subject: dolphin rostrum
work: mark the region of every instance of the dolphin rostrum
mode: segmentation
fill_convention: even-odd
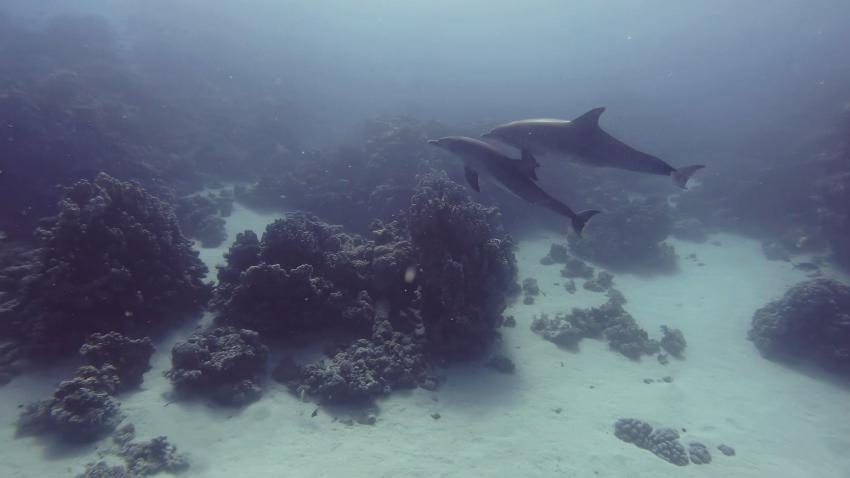
[[[540,156],[550,154],[566,155],[582,163],[594,166],[615,168],[644,173],[669,176],[678,187],[685,189],[690,176],[705,165],[694,165],[677,169],[655,156],[636,150],[613,137],[599,126],[599,118],[606,108],[596,108],[571,121],[552,119],[532,119],[516,121],[498,126],[483,137],[494,138],[531,154]]]
[[[499,187],[503,188],[514,195],[531,203],[540,205],[571,219],[573,230],[580,236],[587,221],[600,211],[588,210],[576,213],[570,207],[546,193],[535,182],[536,178],[534,170],[537,164],[533,157],[527,151],[521,160],[512,159],[493,146],[481,140],[460,136],[450,136],[434,140],[428,140],[429,144],[436,145],[453,153],[463,160],[466,180],[475,191],[480,192],[479,175],[484,175]]]

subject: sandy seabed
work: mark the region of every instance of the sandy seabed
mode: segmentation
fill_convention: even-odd
[[[159,344],[141,390],[119,398],[140,439],[163,435],[189,455],[192,466],[182,477],[534,477],[696,477],[847,478],[850,474],[850,386],[764,360],[746,338],[752,312],[807,277],[789,263],[765,261],[756,241],[732,235],[715,235],[705,244],[672,241],[681,259],[678,274],[646,277],[617,273],[614,285],[629,299],[625,307],[654,338],[663,324],[682,329],[688,342],[685,359],[662,366],[654,358],[635,362],[609,350],[601,341],[584,340],[577,353],[561,349],[530,332],[532,316],[601,304],[606,296],[581,289],[573,296],[564,291],[559,265],[539,265],[552,242],[564,242],[553,233],[522,240],[517,252],[521,278],[536,277],[542,293],[531,306],[517,302],[505,312],[516,317],[517,327],[502,329],[503,341],[493,350],[509,356],[518,366],[515,375],[503,375],[474,362],[445,370],[446,382],[436,391],[417,390],[397,393],[382,401],[376,425],[345,425],[324,411],[311,418],[315,405],[301,401],[271,379],[261,400],[243,409],[212,408],[201,402],[169,402],[166,396],[171,387],[163,372],[170,367],[170,347],[194,329],[194,323]],[[78,448],[54,446],[37,437],[14,438],[15,422],[22,404],[49,396],[58,381],[72,373],[68,366],[19,377],[0,390],[0,477],[73,477],[110,445],[108,440]],[[613,422],[622,417],[640,418],[655,425],[685,429],[681,442],[698,441],[708,445],[713,457],[712,464],[677,467],[613,436]],[[246,227],[260,234],[273,217],[256,214],[237,205],[228,223],[229,242]],[[227,248],[203,249],[201,256],[213,270]],[[725,457],[715,448],[721,442],[735,447],[737,456]],[[643,383],[666,376],[673,382]],[[694,252],[698,261],[683,259]]]

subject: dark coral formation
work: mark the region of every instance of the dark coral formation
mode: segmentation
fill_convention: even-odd
[[[736,453],[735,449],[732,447],[724,444],[720,444],[717,448],[722,453],[726,456],[734,456]]]
[[[560,315],[550,319],[545,313],[534,320],[531,326],[532,330],[557,345],[568,348],[575,348],[583,338],[604,338],[609,344],[610,348],[633,360],[638,360],[643,355],[652,355],[658,352],[659,346],[657,341],[650,339],[646,331],[640,328],[634,318],[623,309],[622,304],[618,300],[609,299],[606,303],[598,307],[586,309],[574,309],[569,315]]]
[[[150,370],[150,359],[154,351],[154,346],[149,338],[133,339],[124,336],[117,332],[96,333],[87,338],[79,353],[88,364],[98,368],[108,365],[113,366],[116,370],[119,380],[116,391],[121,392],[135,388],[141,385],[144,373]]]
[[[540,263],[544,265],[549,265],[557,263],[566,263],[568,259],[567,247],[563,245],[554,243],[551,244],[549,253],[540,260]]]
[[[711,455],[708,449],[704,444],[697,442],[691,442],[688,446],[688,454],[691,462],[695,464],[707,464],[711,463],[712,459]]]
[[[572,257],[568,257],[565,261],[564,266],[560,272],[562,277],[569,278],[582,278],[590,280],[594,277],[595,269],[579,259]]]
[[[344,234],[339,226],[331,226],[310,215],[295,212],[269,225],[260,242],[251,230],[240,234],[227,256],[227,265],[219,270],[219,286],[216,293],[216,306],[220,312],[219,323],[249,328],[270,336],[291,337],[323,329],[350,331],[367,335],[372,325],[373,297],[388,301],[394,308],[404,308],[413,299],[410,286],[404,282],[404,275],[413,264],[409,243],[397,237],[392,225],[375,224],[374,241],[366,241],[363,237]]]
[[[588,280],[583,284],[583,288],[595,292],[603,292],[609,289],[613,286],[613,280],[614,276],[610,273],[606,271],[599,271],[594,279]]]
[[[18,434],[56,433],[66,441],[92,441],[112,431],[124,418],[119,402],[113,397],[118,394],[141,386],[143,374],[150,369],[150,359],[154,349],[149,338],[132,339],[115,332],[92,334],[78,352],[88,365],[80,367],[72,379],[61,382],[51,398],[29,404],[18,420]]]
[[[120,457],[125,462],[124,466],[110,466],[104,461],[88,464],[84,472],[76,478],[140,478],[165,472],[173,474],[178,474],[185,471],[189,468],[189,462],[186,456],[177,452],[177,447],[168,442],[166,436],[160,436],[144,442],[135,442],[135,428],[131,423],[122,427],[113,434],[114,446],[105,453]]]
[[[330,359],[303,367],[295,388],[317,398],[322,403],[361,403],[391,392],[396,389],[412,388],[426,380],[429,368],[423,352],[421,333],[413,336],[393,331],[388,320],[381,320],[376,323],[371,339],[358,339],[347,348],[339,352]]]
[[[170,444],[165,436],[160,436],[145,442],[130,442],[123,445],[118,453],[126,462],[127,470],[130,477],[140,477],[154,475],[162,472],[179,473],[189,468],[189,462],[185,455],[178,453],[176,446]]]
[[[409,214],[389,223],[373,222],[369,238],[344,233],[340,227],[328,225],[312,215],[292,213],[268,226],[261,240],[249,230],[239,235],[220,270],[214,303],[219,313],[216,323],[254,329],[264,336],[279,339],[306,338],[319,331],[324,338],[341,340],[349,344],[324,361],[302,367],[289,366],[275,374],[297,389],[324,402],[366,402],[391,390],[435,381],[425,373],[431,362],[475,357],[483,353],[496,334],[509,295],[518,292],[512,242],[502,232],[497,211],[472,203],[461,186],[449,181],[444,175],[428,175],[421,177],[412,197]]]
[[[522,283],[522,290],[524,295],[523,302],[528,305],[533,304],[534,302],[534,297],[540,295],[540,290],[536,279],[532,278],[525,278]]]
[[[658,428],[653,431],[646,440],[646,448],[660,458],[670,463],[680,466],[684,466],[688,465],[690,461],[685,448],[679,441],[679,433],[675,430],[671,428]]]
[[[233,196],[227,192],[194,195],[181,198],[176,203],[175,210],[182,232],[188,237],[200,241],[202,248],[219,247],[226,239],[225,222],[224,218],[231,214],[233,206]]]
[[[421,178],[411,201],[409,230],[419,271],[417,279],[422,295],[421,313],[425,323],[426,345],[432,353],[456,359],[474,356],[483,353],[494,336],[509,295],[516,286],[516,263],[511,240],[501,230],[498,210],[472,203],[462,187],[437,174]]]
[[[194,334],[185,341],[175,345],[172,350],[172,368],[166,373],[178,391],[209,394],[218,402],[228,405],[244,405],[259,399],[262,392],[260,382],[267,363],[268,353],[267,347],[261,343],[258,333],[248,330],[240,330],[230,327],[218,327]]]
[[[135,478],[128,474],[126,468],[123,466],[111,466],[102,461],[96,463],[88,464],[84,472],[76,476],[76,478]]]
[[[503,374],[513,374],[516,368],[515,364],[511,359],[504,355],[498,354],[493,356],[485,362],[485,366]]]
[[[522,283],[522,289],[524,294],[527,295],[535,296],[540,294],[540,290],[536,279],[532,278],[525,278]]]
[[[662,333],[662,338],[660,341],[661,348],[674,357],[679,358],[683,358],[687,343],[681,330],[662,325],[661,327]]]
[[[614,427],[616,437],[624,441],[653,452],[657,456],[670,463],[680,466],[684,466],[690,463],[685,447],[679,441],[679,433],[670,428],[660,428],[653,430],[652,426],[641,420],[625,418],[617,420]]]
[[[673,247],[663,241],[670,235],[672,228],[672,220],[666,204],[658,200],[634,200],[626,206],[599,216],[588,227],[582,237],[571,237],[569,245],[572,252],[585,259],[615,270],[656,271],[672,271],[676,265],[676,255]]]
[[[81,367],[73,379],[61,382],[51,398],[27,405],[17,422],[18,434],[23,435],[50,433],[56,433],[64,440],[72,442],[86,442],[95,440],[113,431],[124,418],[119,403],[113,396],[120,381],[114,367],[107,365],[100,369],[92,366]]]
[[[615,423],[614,432],[617,437],[624,442],[634,444],[642,448],[646,447],[649,437],[653,430],[652,426],[642,420],[627,418],[620,419]]]
[[[837,281],[829,279],[816,279],[797,284],[788,290],[781,299],[773,301],[756,311],[753,317],[749,336],[763,356],[769,359],[788,362],[797,362],[801,360],[810,360],[844,374],[850,373],[850,287]]]
[[[171,208],[138,186],[101,174],[93,182],[81,181],[66,191],[59,215],[40,231],[43,245],[30,265],[18,291],[19,300],[12,314],[4,314],[2,328],[23,337],[26,345],[47,356],[70,352],[78,348],[86,336],[94,332],[114,331],[136,335],[145,335],[198,312],[207,300],[208,288],[202,281],[206,268],[181,233]]]

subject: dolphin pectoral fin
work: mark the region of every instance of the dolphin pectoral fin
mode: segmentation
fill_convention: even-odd
[[[464,171],[465,177],[470,186],[477,192],[480,192],[479,181],[479,177],[477,172],[468,167],[464,167]]]
[[[590,110],[572,121],[573,124],[583,127],[592,128],[599,128],[599,119],[601,115],[605,110],[604,106]]]
[[[675,185],[682,189],[687,189],[687,185],[688,181],[693,174],[697,171],[705,167],[704,165],[693,165],[674,170],[670,175]]]
[[[577,236],[581,237],[583,229],[588,221],[594,216],[601,212],[597,210],[586,210],[577,213],[572,219],[572,227]]]
[[[536,174],[536,169],[540,166],[538,161],[536,159],[530,152],[526,150],[522,150],[519,165],[520,170],[533,180],[537,181],[538,177]]]

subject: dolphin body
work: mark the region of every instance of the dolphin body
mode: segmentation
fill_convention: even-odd
[[[535,183],[536,177],[533,171],[537,164],[533,157],[526,152],[521,160],[512,159],[493,146],[478,139],[460,136],[450,136],[434,140],[429,140],[428,143],[452,152],[463,160],[466,180],[475,191],[480,192],[479,175],[485,175],[496,185],[518,197],[531,203],[540,205],[570,219],[574,231],[580,236],[587,221],[600,211],[588,210],[576,213],[570,207],[546,193]]]
[[[533,155],[567,155],[578,162],[599,167],[607,167],[657,175],[670,176],[676,186],[686,190],[687,182],[693,173],[705,166],[695,165],[677,169],[659,158],[637,150],[616,139],[599,126],[599,118],[606,108],[595,108],[574,120],[542,119],[532,119],[516,121],[498,126],[483,136],[487,138],[494,138]]]

